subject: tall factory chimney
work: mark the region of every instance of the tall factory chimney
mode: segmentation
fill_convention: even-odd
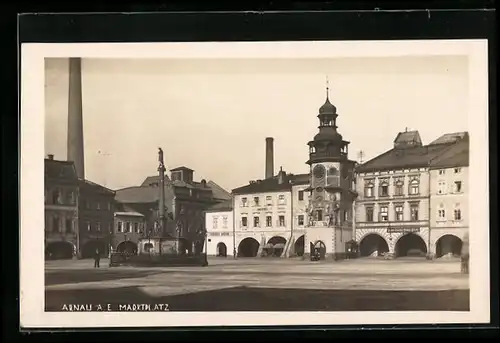
[[[74,162],[78,178],[84,178],[84,149],[83,128],[82,105],[82,93],[81,70],[81,58],[69,58],[69,87],[68,110],[68,124],[67,147],[67,160]]]
[[[266,153],[265,178],[272,178],[274,175],[274,148],[273,143],[274,139],[271,137],[267,137],[266,140]]]

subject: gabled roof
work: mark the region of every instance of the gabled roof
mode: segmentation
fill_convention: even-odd
[[[399,132],[394,141],[395,146],[396,145],[403,144],[411,144],[422,145],[422,143],[421,138],[418,131],[416,130],[412,130],[414,131],[409,131]]]
[[[212,190],[212,194],[214,199],[222,200],[226,200],[231,199],[231,194],[216,183],[214,181],[210,180],[207,182],[207,186]]]
[[[169,170],[171,171],[192,171],[190,172],[194,171],[194,170],[184,166],[179,166],[181,167],[177,167],[175,168]]]
[[[80,187],[85,187],[90,190],[102,192],[107,193],[110,195],[115,195],[115,191],[112,190],[99,184],[98,184],[86,179],[78,179],[78,181],[80,185]]]
[[[74,162],[70,161],[64,161],[49,159],[44,159],[44,172],[45,178],[58,179],[68,181],[77,182],[78,180],[75,167]]]
[[[155,176],[150,176],[146,177],[146,178],[141,185],[142,186],[150,186],[154,184],[159,184],[159,179],[160,179],[158,175],[153,175]],[[166,174],[165,176],[165,182],[169,182],[170,180],[168,176]]]
[[[468,137],[463,136],[465,137],[459,141],[442,154],[432,161],[431,162],[430,169],[437,169],[458,167],[462,167],[469,166],[469,141]]]
[[[262,180],[251,181],[250,183],[244,186],[232,190],[233,194],[245,194],[264,193],[286,191],[291,191],[292,186],[295,184],[307,184],[309,179],[309,174],[300,174],[296,175],[290,174],[286,174],[284,178],[284,182],[280,184],[278,176]],[[307,177],[307,183],[306,180],[306,175]]]
[[[230,199],[213,205],[206,210],[206,212],[218,212],[231,211],[233,208],[232,201],[234,200]]]
[[[133,204],[142,203],[153,203],[159,201],[159,187],[129,187],[123,189],[117,190],[115,198],[118,202],[126,204],[127,203]],[[174,197],[173,190],[169,187],[165,185],[165,203],[171,204]]]

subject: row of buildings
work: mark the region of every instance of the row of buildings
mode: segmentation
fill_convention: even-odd
[[[78,176],[73,162],[55,160],[51,154],[45,160],[45,245],[46,257],[51,259],[68,258],[88,258],[94,256],[96,250],[106,256],[111,250],[135,253],[140,250],[154,249],[155,247],[138,247],[140,240],[156,234],[158,229],[159,176],[148,176],[141,185],[114,191]],[[180,249],[188,254],[194,252],[194,243],[200,234],[204,232],[204,210],[213,205],[228,200],[231,196],[213,181],[205,181],[197,182],[193,180],[194,171],[186,167],[171,169],[171,177],[166,176],[165,191],[166,233],[179,238],[181,245]]]
[[[445,134],[424,146],[418,131],[406,131],[398,133],[391,149],[361,165],[348,159],[348,143],[337,131],[337,111],[328,98],[319,111],[319,132],[308,144],[310,153],[306,162],[310,167],[310,173],[294,175],[281,169],[275,175],[273,164],[273,138],[266,138],[266,173],[264,178],[232,190],[232,198],[206,210],[206,225],[208,233],[207,254],[222,256],[306,256],[317,248],[325,258],[343,255],[354,245],[361,256],[370,256],[388,253],[397,256],[432,254],[438,257],[450,254],[459,254],[463,238],[468,232],[468,189],[469,137],[467,132]]]

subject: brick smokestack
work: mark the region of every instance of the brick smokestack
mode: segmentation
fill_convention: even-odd
[[[266,179],[268,178],[272,178],[274,175],[274,139],[271,137],[267,137],[266,140],[266,156],[265,175]]]
[[[81,58],[69,58],[69,87],[68,110],[68,125],[67,148],[67,160],[74,162],[78,177],[83,179],[85,177],[84,172],[84,147],[83,128],[82,105],[82,93],[81,70]]]

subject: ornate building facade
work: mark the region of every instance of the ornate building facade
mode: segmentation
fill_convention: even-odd
[[[439,139],[427,145],[423,145],[418,131],[407,131],[398,133],[392,149],[357,167],[357,189],[359,196],[355,207],[356,211],[355,238],[359,244],[360,256],[375,256],[388,253],[397,257],[411,255],[417,255],[422,256],[433,252],[435,239],[430,229],[430,217],[433,212],[433,207],[431,203],[432,185],[431,168],[447,153],[451,153],[457,142],[456,140],[445,140]]]

